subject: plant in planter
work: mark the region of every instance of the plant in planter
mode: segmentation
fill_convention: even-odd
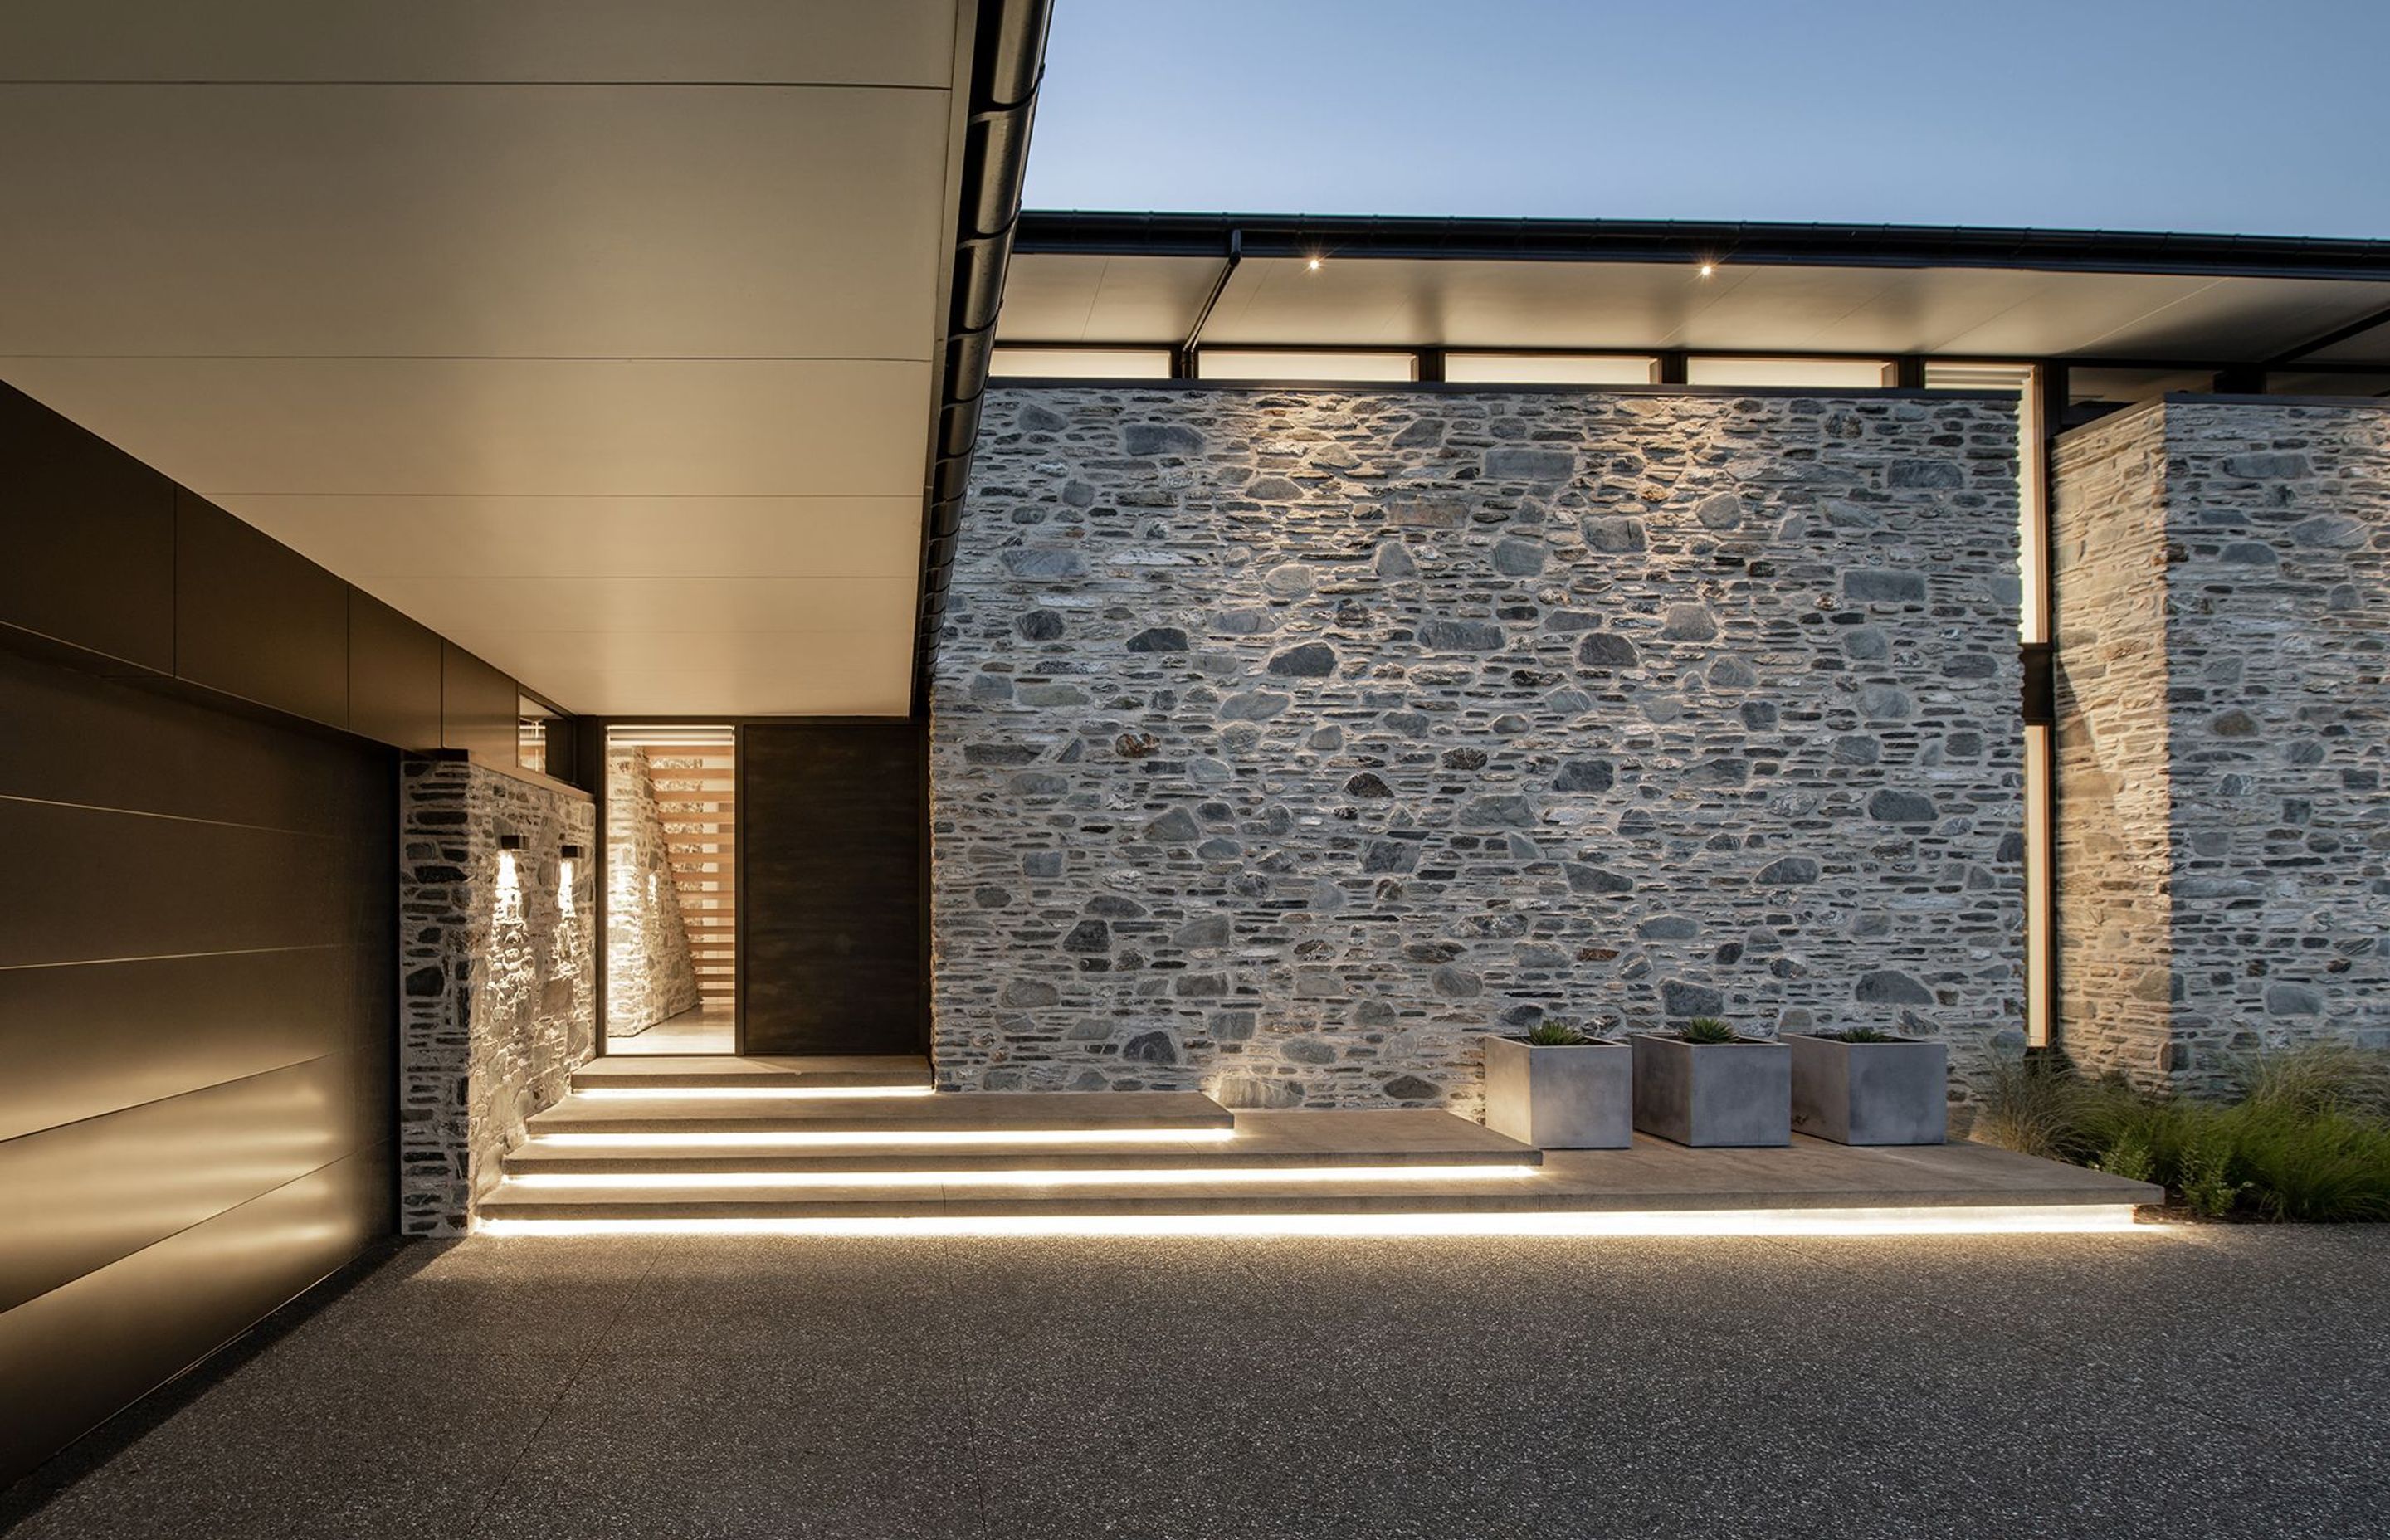
[[[1947,1048],[1941,1041],[1906,1037],[1865,1026],[1834,1032],[1787,1035],[1792,1069],[1792,1125],[1798,1132],[1849,1145],[1927,1145],[1946,1142],[1947,1116]]]
[[[1675,1031],[1632,1037],[1634,1127],[1688,1146],[1762,1147],[1790,1143],[1790,1055],[1783,1043],[1744,1036],[1725,1021],[1697,1017]]]
[[[1484,1039],[1487,1127],[1529,1145],[1548,1149],[1626,1148],[1631,1142],[1631,1052],[1625,1044],[1596,1037],[1561,1023],[1545,1021],[1524,1036],[1489,1035]]]

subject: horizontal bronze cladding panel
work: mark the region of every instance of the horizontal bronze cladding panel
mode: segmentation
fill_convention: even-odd
[[[395,756],[389,751],[311,737],[51,665],[0,653],[0,794],[338,835],[395,824]]]
[[[240,1079],[328,1052],[387,1059],[395,1030],[394,991],[386,946],[350,945],[213,954],[112,962],[0,969],[0,1140]]]
[[[175,673],[182,679],[333,726],[348,724],[348,584],[294,551],[195,494],[182,493],[176,505]]]
[[[130,1402],[177,1374],[353,1257],[371,1238],[392,1228],[392,1155],[387,1144],[358,1152],[0,1315],[0,1484],[14,1480]]]
[[[0,848],[11,856],[12,877],[0,886],[0,967],[315,945],[369,944],[387,938],[388,902],[375,885],[393,880],[380,831],[349,839],[0,798]]]
[[[443,746],[454,750],[463,750],[494,764],[510,766],[518,762],[519,694],[515,680],[469,651],[443,641]]]
[[[443,747],[443,640],[438,635],[369,595],[352,587],[349,591],[349,730],[408,751],[428,751]]]
[[[163,476],[12,388],[0,384],[0,622],[161,674],[173,669],[174,484]]]
[[[922,729],[918,723],[858,725],[756,724],[741,729],[739,749],[739,996],[743,1051],[753,1054],[914,1053],[921,1050],[926,1022],[922,953]]]
[[[0,1232],[10,1239],[0,1251],[0,1309],[10,1308],[389,1137],[383,1109],[362,1104],[367,1077],[354,1054],[315,1059],[230,1083],[0,1142]]]

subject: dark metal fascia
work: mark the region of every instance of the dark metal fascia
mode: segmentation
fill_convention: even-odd
[[[1023,211],[1015,248],[1022,252],[1215,257],[1228,230],[1240,230],[1247,256],[1599,262],[1712,261],[1742,264],[1988,268],[2390,281],[2390,241],[2345,238],[1990,227],[1670,221],[1497,219]]]
[[[925,714],[944,613],[945,597],[1009,262],[1016,238],[1023,178],[1051,16],[1051,0],[980,0],[977,9],[945,346],[939,366],[939,402],[926,483],[911,706],[914,716]]]

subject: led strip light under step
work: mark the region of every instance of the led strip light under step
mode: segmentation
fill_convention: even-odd
[[[2137,1224],[2130,1205],[2092,1205],[1716,1211],[1224,1214],[1024,1215],[749,1219],[482,1219],[479,1232],[495,1237],[634,1236],[638,1235],[841,1237],[1844,1237],[2061,1234],[2165,1235],[2170,1226]]]

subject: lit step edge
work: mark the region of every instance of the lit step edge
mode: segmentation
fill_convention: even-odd
[[[875,1153],[805,1153],[752,1147],[608,1150],[601,1147],[575,1146],[559,1150],[533,1140],[506,1156],[502,1169],[508,1174],[688,1174],[708,1176],[729,1174],[876,1173],[930,1169],[957,1172],[993,1170],[1077,1172],[1108,1168],[1136,1170],[1164,1167],[1195,1171],[1298,1168],[1329,1163],[1345,1169],[1533,1166],[1543,1164],[1543,1152],[1526,1146],[1362,1151],[1303,1151],[1236,1140],[1139,1148],[1120,1146],[920,1149]]]
[[[2132,1206],[2110,1203],[1812,1209],[1493,1209],[1440,1202],[1432,1207],[1414,1203],[1406,1206],[1340,1209],[1153,1210],[1076,1214],[1051,1203],[1028,1212],[862,1215],[858,1214],[556,1218],[483,1214],[476,1228],[491,1236],[661,1235],[777,1235],[805,1237],[915,1237],[1362,1236],[1401,1238],[1443,1236],[1718,1237],[2103,1233],[2120,1237],[2166,1235],[2171,1226],[2138,1223]]]
[[[1208,1188],[1217,1187],[1498,1182],[1536,1175],[1537,1166],[1526,1162],[1388,1165],[1358,1165],[1325,1161],[1312,1164],[1227,1167],[1154,1167],[1030,1168],[839,1170],[801,1172],[509,1174],[500,1190],[518,1200],[538,1195],[551,1200],[707,1202],[715,1192],[752,1193],[754,1201],[773,1201],[777,1195],[816,1190],[958,1187],[1075,1188],[1096,1187]]]

